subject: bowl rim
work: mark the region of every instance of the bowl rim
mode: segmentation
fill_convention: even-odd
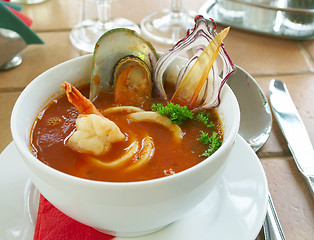
[[[19,113],[19,109],[25,100],[33,89],[41,79],[52,72],[57,71],[57,69],[65,65],[69,65],[79,63],[92,57],[92,53],[65,61],[47,70],[39,75],[28,84],[19,96],[14,105],[11,116],[11,133],[15,144],[24,161],[28,161],[35,167],[46,174],[54,174],[61,180],[68,182],[72,182],[72,184],[87,185],[95,187],[100,187],[104,186],[117,188],[118,187],[130,187],[147,186],[151,187],[153,185],[171,181],[176,181],[185,176],[191,174],[201,168],[209,162],[223,154],[224,149],[235,141],[238,131],[240,123],[240,111],[238,103],[234,94],[228,85],[226,83],[222,89],[222,93],[227,92],[235,100],[234,104],[235,110],[234,122],[237,123],[232,125],[230,132],[230,136],[226,139],[225,137],[223,141],[224,142],[216,152],[199,163],[187,169],[172,175],[149,180],[128,182],[110,182],[87,179],[74,176],[55,169],[47,165],[38,159],[31,153],[29,143],[27,147],[22,139],[21,134],[17,130],[17,122]],[[49,101],[51,96],[47,97],[48,102]]]

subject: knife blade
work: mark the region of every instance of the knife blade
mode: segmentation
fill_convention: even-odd
[[[269,86],[271,107],[283,134],[287,141],[289,148],[299,170],[300,171],[310,187],[313,199],[314,199],[314,152],[312,144],[306,129],[302,120],[293,102],[286,86],[281,80],[272,79]]]

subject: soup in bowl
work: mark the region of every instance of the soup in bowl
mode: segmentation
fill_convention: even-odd
[[[50,69],[36,78],[27,86],[19,97],[13,109],[11,121],[11,129],[15,144],[29,171],[30,178],[41,194],[57,208],[72,218],[101,231],[120,236],[133,236],[145,234],[159,229],[177,220],[202,201],[212,191],[219,180],[228,161],[228,157],[233,147],[239,126],[239,109],[236,98],[228,86],[224,86],[221,96],[221,102],[217,110],[223,126],[224,135],[222,145],[214,154],[192,167],[176,174],[155,179],[135,182],[107,182],[85,179],[73,176],[54,169],[40,161],[32,153],[30,143],[30,134],[35,120],[38,114],[50,100],[61,94],[60,86],[65,80],[78,86],[87,83],[90,75],[90,68],[93,56],[84,56],[66,62]],[[176,71],[175,63],[169,71]]]

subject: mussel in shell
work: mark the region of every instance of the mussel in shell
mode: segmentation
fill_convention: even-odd
[[[93,100],[101,90],[113,90],[114,92],[116,103],[123,105],[132,105],[140,107],[138,104],[130,101],[138,99],[143,102],[144,98],[151,99],[152,79],[152,75],[153,67],[157,60],[158,59],[157,54],[153,46],[134,31],[123,28],[118,28],[107,32],[100,38],[96,44],[93,57],[91,80],[90,99]]]
[[[131,105],[143,108],[149,107],[151,101],[153,84],[152,85],[151,75],[152,77],[151,71],[147,66],[141,59],[134,57],[127,56],[119,61],[115,68],[113,79],[114,91],[114,99],[116,104],[124,106]]]

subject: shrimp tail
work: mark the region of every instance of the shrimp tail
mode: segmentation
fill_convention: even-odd
[[[94,114],[102,116],[102,115],[90,100],[83,96],[81,92],[68,82],[64,82],[63,84],[62,82],[62,89],[66,90],[65,91],[69,102],[74,105],[77,110],[78,110],[80,114]]]

